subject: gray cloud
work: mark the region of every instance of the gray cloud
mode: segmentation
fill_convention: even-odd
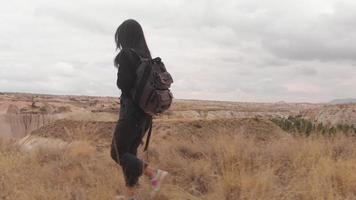
[[[173,90],[176,98],[190,98],[243,101],[327,101],[334,98],[350,97],[356,93],[356,70],[355,66],[356,56],[356,3],[346,0],[271,0],[267,1],[249,0],[238,1],[196,0],[168,1],[146,0],[118,1],[114,0],[90,1],[15,0],[4,3],[0,10],[0,90],[69,94],[118,95],[119,93],[115,85],[116,70],[111,63],[115,54],[113,35],[117,26],[127,18],[135,18],[142,24],[151,50],[154,56],[161,56],[175,79]]]
[[[112,27],[111,27],[104,21],[100,21],[93,15],[89,13],[85,13],[74,11],[69,10],[51,5],[45,5],[38,7],[35,11],[35,16],[41,18],[53,18],[55,21],[64,23],[64,24],[72,27],[78,29],[82,29],[86,30],[91,33],[103,34],[107,34],[108,35],[112,34]]]
[[[263,43],[271,52],[280,57],[296,60],[315,60],[315,59],[324,61],[341,60],[349,60],[356,61],[356,44],[355,46],[356,38],[355,32],[356,30],[356,5],[348,2],[336,4],[324,13],[317,16],[304,24],[293,24],[296,25],[287,31],[275,30],[270,30],[269,37],[264,40]]]
[[[316,76],[318,72],[317,71],[315,68],[311,67],[307,67],[299,66],[301,67],[297,67],[295,68],[295,72],[297,75],[308,76]]]

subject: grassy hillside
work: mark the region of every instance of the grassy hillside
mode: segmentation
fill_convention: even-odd
[[[354,137],[343,134],[335,134],[334,136],[312,135],[308,137],[300,136],[292,136],[286,133],[271,121],[260,119],[246,119],[234,120],[211,120],[162,121],[156,123],[149,156],[151,163],[169,171],[172,175],[158,199],[165,200],[195,200],[202,199],[207,200],[224,199],[228,200],[245,199],[356,199],[356,142]],[[98,142],[95,134],[107,129],[108,124],[95,124],[89,125],[85,124],[72,126],[66,125],[63,136],[58,128],[56,137],[60,139],[64,136],[71,139],[65,141],[72,145],[60,150],[48,147],[29,153],[22,152],[10,142],[2,141],[0,145],[0,199],[9,199],[23,200],[34,199],[38,200],[45,199],[113,199],[113,195],[122,193],[124,189],[123,179],[121,172],[109,157],[110,134],[105,140]],[[141,199],[147,199],[148,187],[143,177],[140,191]],[[52,131],[51,126],[42,128],[48,132]],[[39,132],[36,137],[49,137]]]

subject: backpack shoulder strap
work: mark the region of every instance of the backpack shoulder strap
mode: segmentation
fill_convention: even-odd
[[[131,48],[129,50],[134,53],[137,57],[142,58],[136,51],[135,49]]]
[[[144,148],[144,152],[147,151],[149,144],[150,139],[152,130],[153,120],[151,119],[150,118],[148,134],[146,140],[145,147]]]
[[[131,48],[130,47],[130,51],[134,53],[134,55],[136,55],[142,63],[144,61],[148,61],[152,60],[152,59],[144,57],[141,56],[135,49]]]

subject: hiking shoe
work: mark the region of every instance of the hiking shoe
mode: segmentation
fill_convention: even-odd
[[[155,176],[150,180],[152,189],[151,196],[154,195],[159,192],[162,185],[163,185],[164,181],[168,174],[168,172],[163,170],[157,169]]]

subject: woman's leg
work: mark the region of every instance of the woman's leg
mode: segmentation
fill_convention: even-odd
[[[157,169],[151,167],[147,164],[144,168],[143,174],[148,177],[151,178],[154,176]]]
[[[135,187],[137,186],[139,177],[143,174],[143,162],[136,157],[137,147],[135,152],[133,146],[137,146],[137,140],[140,135],[138,135],[138,131],[133,120],[124,120],[119,120],[119,121],[116,127],[113,139],[111,151],[111,156],[117,163],[121,165],[125,180],[127,188],[127,192],[129,196],[133,196],[135,193]]]

